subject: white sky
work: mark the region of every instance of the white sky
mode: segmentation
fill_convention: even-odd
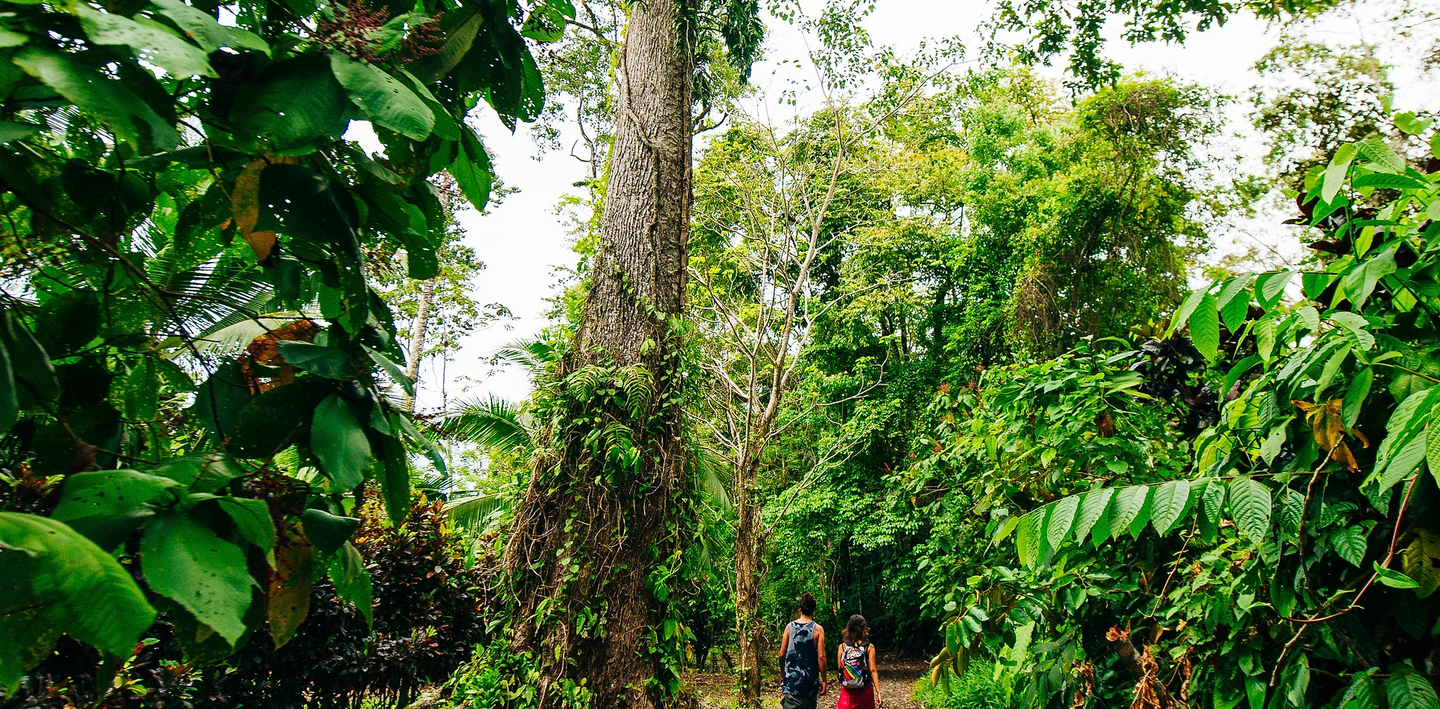
[[[585,176],[585,165],[562,151],[536,160],[537,149],[523,124],[513,135],[489,112],[479,117],[487,146],[496,155],[495,166],[506,185],[520,189],[484,217],[471,210],[459,217],[467,232],[466,241],[488,266],[476,281],[476,301],[504,303],[518,318],[507,330],[497,326],[471,335],[447,363],[432,357],[421,369],[420,407],[432,411],[440,407],[442,384],[449,397],[494,395],[514,401],[526,397],[530,388],[524,371],[492,371],[488,358],[500,346],[517,338],[535,336],[543,326],[558,267],[572,267],[576,259],[554,208],[563,194],[581,192],[572,185]],[[1245,132],[1249,89],[1257,80],[1250,68],[1279,39],[1279,31],[1249,17],[1237,17],[1221,28],[1192,36],[1184,46],[1148,45],[1133,48],[1114,41],[1106,50],[1130,71],[1140,70],[1197,82],[1237,98],[1228,113],[1232,131]],[[903,54],[913,51],[923,38],[957,37],[974,39],[975,27],[989,15],[988,3],[969,0],[878,0],[878,7],[865,24],[876,46],[893,46]],[[756,66],[752,76],[761,96],[773,101],[795,75],[795,65],[778,66],[780,60],[804,59],[807,47],[801,31],[767,17],[767,60]],[[1393,75],[1400,87],[1397,105],[1410,107],[1407,98],[1434,106],[1434,91],[1422,91],[1402,70]],[[1221,144],[1216,159],[1260,154],[1254,136],[1241,136]],[[1294,248],[1294,237],[1266,226],[1279,219],[1245,229],[1276,246]],[[1354,34],[1354,24],[1343,18],[1330,23],[1328,40],[1345,42]],[[1217,249],[1234,249],[1230,235],[1215,235]],[[821,3],[805,0],[807,10]],[[762,111],[757,103],[750,112]]]

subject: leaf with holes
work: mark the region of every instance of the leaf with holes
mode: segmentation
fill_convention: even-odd
[[[251,601],[252,580],[248,572],[244,553],[239,547],[218,537],[208,528],[179,513],[167,512],[156,516],[147,526],[140,542],[141,566],[150,589],[177,602],[193,614],[197,620],[215,630],[233,645],[245,631],[243,619]]]
[[[314,550],[303,538],[291,537],[291,543],[276,549],[276,567],[268,588],[267,616],[275,648],[280,648],[291,640],[308,614],[314,578]]]

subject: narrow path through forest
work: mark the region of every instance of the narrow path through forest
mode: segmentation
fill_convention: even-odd
[[[923,705],[911,700],[911,695],[915,684],[928,668],[928,663],[925,659],[903,657],[882,653],[879,659],[879,668],[885,709],[923,709]],[[703,709],[716,709],[736,706],[735,677],[727,673],[697,673],[686,676],[687,684],[698,696]],[[773,677],[766,681],[763,709],[778,709],[780,701],[778,682]],[[838,685],[832,682],[828,692],[819,698],[816,709],[836,709],[838,701]]]

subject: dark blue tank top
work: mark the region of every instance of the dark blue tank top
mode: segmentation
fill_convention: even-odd
[[[794,621],[790,624],[789,642],[784,661],[785,669],[781,693],[797,697],[813,697],[818,695],[820,687],[820,679],[818,663],[818,650],[815,640],[815,625],[813,621],[805,623]]]

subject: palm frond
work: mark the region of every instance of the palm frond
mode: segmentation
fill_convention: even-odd
[[[508,510],[512,502],[511,497],[500,492],[468,496],[455,499],[445,504],[443,510],[455,524],[475,532],[485,531],[495,521],[496,513],[503,510]]]
[[[492,362],[498,364],[512,364],[522,366],[534,371],[540,371],[557,361],[559,357],[559,353],[556,347],[549,341],[537,339],[520,339],[507,344],[498,349],[492,357]]]
[[[475,399],[463,401],[440,421],[438,429],[442,435],[475,444],[484,448],[505,453],[521,453],[533,450],[534,446],[530,416],[523,412],[520,406],[491,395],[488,399]]]

